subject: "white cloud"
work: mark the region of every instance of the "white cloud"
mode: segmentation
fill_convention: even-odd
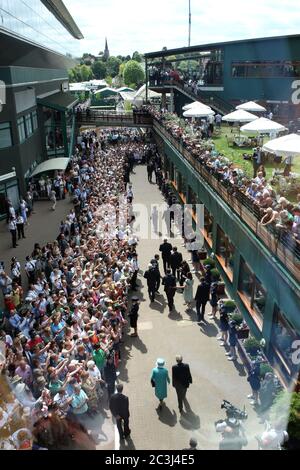
[[[188,36],[188,0],[129,0],[125,2],[118,0],[63,0],[86,38],[80,42],[79,52],[90,52],[96,54],[104,48],[105,37],[107,36],[111,53],[115,55],[127,55],[137,50],[141,52],[148,52],[160,50],[164,47],[173,48],[187,46]],[[300,7],[299,0],[252,0],[249,4],[238,0],[216,0],[212,2],[204,2],[197,0],[192,0],[192,13],[193,17],[192,34],[192,45],[205,43],[267,36],[291,34],[298,34]]]

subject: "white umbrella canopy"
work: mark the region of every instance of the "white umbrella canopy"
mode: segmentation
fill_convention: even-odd
[[[248,122],[256,120],[258,118],[255,115],[243,110],[237,110],[233,112],[228,114],[228,115],[223,116],[222,120],[224,121],[231,122]]]
[[[199,106],[191,108],[183,113],[183,116],[188,118],[205,117],[212,116],[215,114],[213,110],[210,108],[206,106],[202,105],[199,104]]]
[[[269,133],[273,132],[277,133],[286,130],[286,128],[282,125],[271,120],[270,119],[261,117],[241,127],[241,131],[246,132],[265,133]]]
[[[249,101],[249,102],[241,104],[236,107],[237,110],[243,110],[253,112],[265,112],[266,110],[266,108],[265,108],[257,103],[256,103],[253,101]]]
[[[275,139],[268,141],[263,147],[263,151],[273,153],[278,156],[300,156],[300,136],[296,134],[290,134],[285,136]]]
[[[202,106],[206,107],[210,109],[210,107],[199,101],[195,101],[195,102],[185,105],[182,109],[185,111],[190,110],[188,109],[192,109],[199,106],[199,105]]]

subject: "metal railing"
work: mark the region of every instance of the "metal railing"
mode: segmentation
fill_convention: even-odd
[[[274,226],[263,226],[259,223],[261,219],[262,215],[260,208],[243,192],[229,182],[222,179],[221,174],[210,169],[188,150],[183,143],[170,134],[162,122],[154,118],[154,126],[165,139],[169,141],[174,148],[185,158],[203,179],[203,183],[208,185],[215,191],[250,229],[256,236],[276,257],[288,270],[297,281],[300,281],[300,243],[295,239],[290,231],[279,230]]]
[[[109,111],[104,111],[91,109],[84,112],[80,112],[76,113],[76,117],[77,125],[100,125],[123,126],[129,125],[132,126],[153,126],[153,119],[151,115],[147,112],[143,111],[125,112]]]

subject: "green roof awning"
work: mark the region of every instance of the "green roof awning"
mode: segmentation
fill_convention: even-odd
[[[38,105],[39,105],[60,111],[66,111],[74,107],[79,101],[79,100],[70,93],[68,92],[61,92],[54,94],[41,99],[38,98],[37,101]]]

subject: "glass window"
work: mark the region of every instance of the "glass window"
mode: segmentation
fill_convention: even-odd
[[[33,133],[33,129],[31,117],[31,114],[29,114],[25,116],[26,129],[26,133],[27,137],[30,137]]]
[[[257,312],[262,315],[263,315],[265,311],[266,297],[266,292],[262,286],[259,280],[255,276],[254,289],[254,293],[252,305]]]
[[[228,237],[226,235],[222,229],[218,226],[217,233],[217,253],[222,259],[224,266],[230,270],[233,275],[234,264],[234,260],[235,248]]]
[[[209,212],[205,207],[204,210],[204,224],[206,235],[211,242],[213,239],[213,218]]]
[[[244,260],[241,260],[240,274],[239,281],[239,290],[251,301],[253,296],[254,282],[254,276],[252,272]]]
[[[245,77],[254,78],[283,77],[300,77],[300,61],[286,61],[274,61],[258,62],[260,61],[252,62],[249,61],[245,62],[232,62],[232,76],[234,77],[247,78]]]
[[[275,307],[273,321],[272,334],[271,338],[272,346],[282,355],[283,359],[291,370],[293,368],[292,355],[294,351],[292,347],[294,342],[295,341],[300,339],[299,335],[295,330],[295,329],[288,321],[283,313],[276,304]]]
[[[266,292],[262,285],[260,281],[250,269],[246,262],[242,258],[241,263],[239,281],[239,291],[246,296],[251,306],[258,314],[263,315],[265,310],[266,298]]]
[[[32,114],[32,119],[33,129],[34,131],[38,128],[38,124],[37,111],[34,111]]]
[[[24,142],[26,140],[25,123],[24,116],[18,118],[17,123],[18,127],[19,139],[20,143]]]
[[[0,147],[1,149],[5,148],[10,147],[12,146],[12,142],[11,123],[9,122],[5,122],[7,123],[0,123]]]

